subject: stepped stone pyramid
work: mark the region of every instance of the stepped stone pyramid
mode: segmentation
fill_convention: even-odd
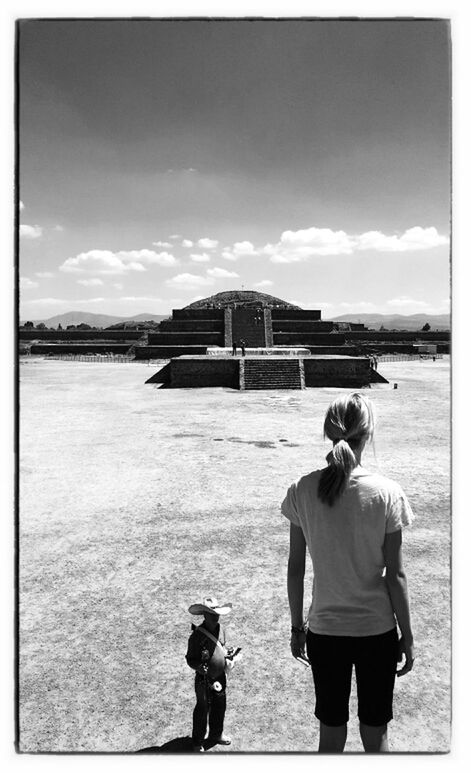
[[[220,293],[192,304],[182,309],[173,310],[172,317],[160,323],[158,332],[148,332],[148,347],[139,347],[138,356],[143,359],[166,358],[194,354],[206,354],[208,347],[232,348],[233,341],[238,344],[243,339],[248,348],[262,348],[302,346],[345,347],[345,334],[335,332],[335,323],[321,320],[321,310],[305,310],[273,296],[253,291],[232,291]]]
[[[218,294],[173,311],[170,319],[162,321],[158,332],[148,333],[148,346],[136,347],[136,356],[146,359],[171,359],[162,369],[149,379],[147,383],[158,383],[170,388],[187,387],[223,386],[242,390],[287,389],[302,389],[308,386],[333,386],[362,387],[374,381],[386,381],[372,369],[368,357],[351,357],[345,343],[345,333],[338,332],[334,322],[322,321],[320,310],[304,310],[273,296],[252,291],[232,291]]]

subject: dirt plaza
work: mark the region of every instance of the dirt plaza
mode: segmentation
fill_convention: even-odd
[[[210,592],[235,606],[226,626],[228,642],[243,647],[244,657],[229,679],[226,727],[233,738],[230,752],[316,751],[317,737],[311,673],[289,655],[290,622],[285,580],[289,527],[278,508],[288,485],[299,476],[322,465],[329,446],[322,439],[323,414],[339,388],[245,392],[223,388],[162,390],[145,382],[159,364],[62,362],[30,357],[20,362],[20,641],[20,747],[22,751],[133,751],[161,745],[190,733],[193,702],[192,674],[184,659],[191,621],[186,607]],[[449,470],[450,454],[449,357],[439,360],[383,363],[380,371],[391,383],[365,389],[377,412],[376,440],[364,457],[364,465],[399,481],[407,494],[417,518],[403,539],[417,649],[415,670],[398,683],[390,740],[391,752],[447,751],[449,744],[450,695]],[[347,751],[361,751],[353,689]],[[306,605],[313,574],[306,572]]]

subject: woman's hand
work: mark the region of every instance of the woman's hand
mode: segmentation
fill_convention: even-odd
[[[398,643],[398,662],[402,661],[402,657],[405,656],[405,665],[395,674],[399,677],[411,671],[412,670],[415,658],[415,654],[413,640],[401,637]]]
[[[305,652],[306,642],[306,632],[302,629],[294,629],[293,627],[291,634],[290,646],[292,655],[297,659],[300,659],[306,662],[309,662]]]

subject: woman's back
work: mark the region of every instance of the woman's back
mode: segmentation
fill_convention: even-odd
[[[354,665],[356,677],[360,731],[365,751],[388,751],[387,725],[393,716],[393,693],[395,677],[410,672],[414,661],[414,648],[405,575],[401,550],[402,528],[412,520],[412,513],[401,486],[382,476],[365,470],[360,463],[366,442],[372,441],[375,423],[372,405],[365,395],[355,393],[339,395],[328,407],[324,422],[324,435],[334,444],[326,458],[328,466],[304,476],[290,487],[281,506],[282,512],[290,521],[290,547],[287,571],[287,587],[291,618],[291,652],[294,657],[305,661],[306,654],[312,669],[316,695],[315,715],[320,721],[319,752],[343,751],[347,735],[352,669]],[[304,624],[304,588],[306,544],[312,558],[314,573],[313,593],[307,633]],[[405,655],[405,665],[397,671],[399,653]],[[402,633],[399,641],[396,624]]]
[[[410,523],[413,514],[400,486],[389,479],[358,466],[349,475],[342,493],[331,506],[318,497],[318,488],[322,470],[317,470],[303,477],[290,487],[282,506],[282,512],[292,523],[302,528],[312,560],[314,571],[313,597],[309,615],[309,628],[316,633],[340,636],[354,636],[377,635],[394,627],[394,616],[383,575],[384,565],[383,547],[385,535]]]

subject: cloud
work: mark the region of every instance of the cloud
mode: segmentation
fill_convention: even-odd
[[[58,224],[54,226],[53,230],[57,232],[63,232],[65,230],[64,227]]]
[[[219,242],[216,240],[208,238],[205,237],[198,240],[197,245],[203,249],[214,249],[218,246]]]
[[[448,243],[448,238],[440,235],[435,227],[424,228],[417,226],[407,230],[400,236],[395,235],[391,236],[387,236],[377,231],[367,232],[356,238],[356,249],[361,250],[375,250],[385,252],[395,252],[414,251],[428,249]]]
[[[286,231],[282,233],[280,240],[277,244],[268,244],[262,249],[262,253],[269,256],[272,262],[279,263],[289,263],[303,261],[313,255],[328,255],[351,254],[353,250],[350,238],[344,231],[333,231],[329,229],[312,227],[312,228],[296,231]]]
[[[190,248],[193,247],[193,241],[192,241],[188,239],[183,239],[182,244],[182,246],[186,248]]]
[[[246,256],[256,256],[260,253],[254,248],[254,245],[249,241],[235,242],[232,248],[226,247],[222,253],[223,258],[227,260],[236,261],[239,257]]]
[[[448,244],[448,237],[440,235],[435,227],[424,228],[415,226],[405,231],[402,235],[386,235],[379,231],[372,231],[357,235],[350,235],[341,230],[335,231],[330,229],[314,227],[297,231],[284,231],[276,244],[267,244],[262,248],[261,253],[270,257],[271,261],[277,263],[290,263],[304,261],[315,255],[325,256],[332,255],[346,255],[368,250],[379,252],[400,252],[424,250],[443,245]],[[225,254],[228,259],[234,259]]]
[[[20,276],[20,279],[19,284],[20,290],[25,290],[34,288],[38,286],[38,283],[24,276]]]
[[[254,284],[253,286],[259,288],[271,287],[274,283],[270,280],[268,279],[264,279]]]
[[[40,238],[43,232],[43,228],[38,225],[33,225],[35,226],[24,224],[20,224],[19,230],[20,238],[29,239],[35,239]]]
[[[45,272],[35,272],[36,276],[43,279],[51,278],[55,276],[56,275],[52,272],[48,271],[43,271]]]
[[[190,259],[195,262],[199,262],[201,263],[210,261],[210,257],[207,253],[204,253],[200,254],[192,254],[190,255]]]
[[[222,268],[216,267],[207,270],[208,276],[215,278],[236,278],[240,276],[236,272],[232,272]]]
[[[182,238],[183,237],[179,234],[173,234],[169,236],[169,239],[176,240],[178,240]]]
[[[181,273],[170,279],[166,280],[166,284],[172,287],[183,288],[194,288],[202,286],[208,286],[214,284],[214,280],[209,277],[204,277],[188,273]]]
[[[78,278],[77,283],[82,285],[85,286],[99,286],[104,284],[102,280],[96,277],[95,278],[85,279],[79,279]]]
[[[171,248],[172,246],[173,245],[169,242],[161,241],[157,241],[152,243],[154,246],[166,248]]]
[[[157,264],[163,266],[175,266],[178,262],[174,256],[166,251],[157,253],[157,252],[145,249],[140,250],[122,251],[115,253],[125,261],[138,261],[142,263],[153,264]]]
[[[19,210],[21,211],[25,209],[25,207],[24,203],[20,200],[19,205]]]
[[[72,273],[91,273],[104,275],[109,274],[122,274],[133,271],[142,272],[147,270],[144,264],[150,265],[173,266],[178,263],[174,256],[166,252],[157,253],[150,250],[149,249],[113,252],[108,250],[93,250],[80,254],[73,258],[68,258],[60,267],[61,271]]]
[[[119,282],[115,283],[113,283],[113,286],[115,289],[122,290],[124,286],[123,283]]]
[[[126,260],[118,253],[114,253],[108,250],[92,250],[85,253],[81,253],[73,258],[69,258],[60,266],[60,270],[68,273],[91,272],[105,275],[108,274],[122,274],[131,271],[137,271],[142,272],[146,270],[140,261]]]
[[[233,246],[233,250],[234,254],[238,255],[256,255],[258,254],[253,245],[250,241],[244,241],[240,242],[236,242]]]

